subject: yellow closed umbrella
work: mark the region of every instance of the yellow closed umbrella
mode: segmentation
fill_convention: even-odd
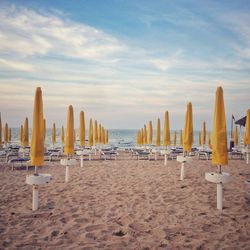
[[[102,144],[105,144],[105,130],[103,126],[102,129]]]
[[[52,130],[52,144],[54,145],[56,142],[56,130],[55,123],[53,123]]]
[[[169,118],[169,114],[167,110],[165,113],[164,128],[163,141],[163,145],[165,146],[169,146],[170,144],[170,133]]]
[[[160,137],[161,139],[160,132],[161,134],[160,127],[160,118],[157,119],[156,132],[156,146],[160,146],[161,144],[161,140]]]
[[[186,117],[185,120],[184,137],[184,141],[183,146],[184,152],[190,152],[192,147],[193,141],[193,119],[192,108],[192,104],[190,101],[187,105]]]
[[[21,125],[20,130],[20,145],[23,146],[23,125]]]
[[[153,133],[152,122],[150,119],[148,127],[148,144],[151,145],[152,145]]]
[[[101,138],[102,128],[101,124],[99,124],[98,137],[98,143],[101,144]]]
[[[64,153],[68,155],[73,154],[74,154],[74,118],[73,107],[71,104],[68,108],[67,120],[66,137],[64,149]]]
[[[144,141],[144,145],[148,144],[147,143],[147,128],[145,124],[143,130]]]
[[[105,144],[108,144],[109,142],[109,138],[108,129],[106,129],[105,134]]]
[[[88,135],[88,143],[89,147],[92,147],[93,145],[93,127],[92,118],[90,118],[89,126]]]
[[[8,139],[9,142],[11,142],[12,133],[11,132],[11,128],[9,128]]]
[[[85,120],[84,113],[82,110],[80,113],[80,123],[79,132],[79,136],[80,146],[83,147],[85,146]]]
[[[177,132],[175,131],[174,130],[173,139],[173,144],[175,148],[176,146],[177,136]]]
[[[180,133],[180,146],[184,147],[183,146],[183,133],[181,128]]]
[[[250,145],[250,109],[247,110],[246,121],[245,129],[244,138],[244,144],[246,145]]]
[[[94,143],[95,145],[98,144],[98,123],[96,119],[94,122]]]
[[[212,163],[219,166],[228,164],[227,140],[226,120],[224,104],[223,91],[222,87],[218,87],[216,93],[215,105],[214,110],[213,130],[212,137],[213,144],[212,149]]]
[[[0,147],[2,147],[2,125],[1,116],[1,112],[0,114]]]
[[[8,132],[9,132],[8,128],[8,124],[6,122],[4,132],[4,144],[7,144],[8,142]]]
[[[31,137],[31,149],[30,153],[31,161],[31,165],[38,166],[42,166],[44,163],[44,127],[43,112],[43,108],[42,91],[40,87],[39,86],[36,90],[34,103],[33,116],[32,139]]]
[[[76,141],[76,133],[74,128],[73,133],[74,145]]]
[[[234,145],[238,145],[238,130],[237,126],[235,126],[234,133]]]
[[[201,144],[204,145],[206,144],[206,122],[203,122],[202,132],[201,139]]]
[[[64,126],[62,126],[61,129],[61,142],[63,146],[64,143]]]
[[[29,129],[28,124],[28,120],[27,116],[24,123],[23,132],[23,145],[24,147],[28,147],[29,145]]]
[[[44,142],[46,138],[46,119],[43,120],[44,132]]]
[[[201,145],[201,132],[199,132],[198,144]]]

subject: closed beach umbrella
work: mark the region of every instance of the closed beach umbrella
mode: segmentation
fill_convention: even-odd
[[[73,133],[73,139],[75,145],[76,139],[76,133],[74,128]]]
[[[44,141],[46,138],[46,119],[43,120],[44,132]]]
[[[94,122],[94,141],[95,145],[98,144],[98,123],[96,119]]]
[[[201,145],[201,133],[199,132],[198,144]]]
[[[35,166],[42,166],[44,163],[44,128],[43,111],[43,107],[42,92],[40,87],[39,86],[36,90],[34,103],[33,118],[33,126],[32,130],[31,147],[30,155],[31,159],[31,164]]]
[[[4,144],[7,144],[8,142],[8,132],[9,132],[8,128],[8,124],[6,122],[4,132]]]
[[[109,140],[108,129],[106,129],[105,134],[105,144],[108,144]]]
[[[2,125],[1,116],[1,112],[0,114],[0,148],[2,145]]]
[[[84,113],[82,110],[80,113],[80,123],[79,132],[79,136],[80,146],[83,147],[85,146],[85,120]]]
[[[145,124],[144,125],[143,133],[144,139],[144,143],[146,146],[147,142],[147,128]]]
[[[93,127],[92,118],[90,118],[89,126],[88,135],[88,143],[89,147],[92,147],[93,145]]]
[[[215,105],[214,110],[213,130],[212,137],[213,144],[212,151],[212,163],[215,165],[227,165],[228,163],[227,141],[226,119],[225,112],[224,104],[223,91],[222,87],[218,87],[216,93]]]
[[[23,145],[24,147],[28,147],[29,145],[29,129],[28,124],[28,120],[27,116],[24,123],[23,132]]]
[[[165,146],[169,146],[170,144],[170,133],[169,118],[169,114],[167,110],[165,113],[164,128],[163,141],[163,145]]]
[[[193,141],[193,122],[192,105],[190,101],[187,105],[186,117],[185,120],[184,137],[184,142],[183,144],[184,152],[190,152],[192,147]]]
[[[68,108],[67,120],[66,137],[64,149],[64,153],[68,155],[74,153],[74,117],[73,108],[71,104]]]
[[[152,143],[153,133],[152,122],[150,119],[148,127],[148,144],[151,145]]]
[[[173,138],[173,142],[174,148],[176,145],[177,137],[177,133],[178,132],[174,131]]]
[[[247,110],[246,121],[245,129],[244,138],[244,144],[246,145],[250,145],[250,109]]]
[[[181,129],[180,131],[180,146],[184,147],[183,146],[183,133]]]
[[[52,130],[52,144],[54,145],[56,142],[56,130],[55,123],[53,123]]]
[[[145,129],[141,128],[141,142],[143,146],[144,144],[144,130]]]
[[[11,128],[9,128],[8,139],[9,142],[11,142],[12,133],[11,132]]]
[[[64,144],[64,126],[62,126],[61,129],[61,143]]]
[[[235,126],[234,133],[234,145],[238,145],[238,130],[237,126]]]
[[[206,124],[207,123],[203,122],[202,132],[201,139],[201,144],[204,145],[206,144]]]
[[[102,131],[102,137],[103,135],[102,143],[105,144],[105,130],[103,126]]]
[[[21,125],[20,130],[20,145],[23,146],[23,125]]]
[[[98,143],[101,144],[101,138],[102,128],[101,124],[99,124],[98,137]]]
[[[157,119],[156,132],[156,146],[160,146],[161,145],[160,134],[161,130],[160,132],[160,118]]]

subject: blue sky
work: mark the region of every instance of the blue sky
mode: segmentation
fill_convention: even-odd
[[[44,109],[48,125],[55,121],[58,127],[66,122],[67,105],[73,104],[77,125],[79,111],[84,109],[87,119],[91,117],[101,122],[108,128],[139,128],[150,120],[155,124],[158,116],[163,118],[165,109],[169,111],[171,129],[181,129],[184,125],[185,110],[188,100],[193,103],[195,129],[199,129],[205,119],[211,129],[213,113],[214,97],[217,86],[223,85],[227,119],[229,123],[232,112],[237,119],[245,114],[250,105],[250,1],[123,1],[119,0],[101,1],[94,0],[78,1],[23,1],[0,1],[0,104],[3,121],[8,121],[11,126],[19,126],[27,115],[31,120],[35,87],[41,86],[43,91]]]

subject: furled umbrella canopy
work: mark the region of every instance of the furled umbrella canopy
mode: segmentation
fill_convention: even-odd
[[[170,141],[170,133],[169,118],[169,114],[167,110],[165,113],[164,128],[163,141],[163,145],[165,146],[169,146],[171,142]]]
[[[0,114],[0,148],[2,145],[2,125],[1,116],[1,112]]]
[[[105,134],[105,144],[108,144],[109,142],[109,136],[108,129],[106,129]]]
[[[29,145],[29,129],[28,124],[28,120],[27,116],[24,123],[23,132],[23,145],[24,147],[28,147]]]
[[[152,122],[150,119],[148,127],[148,144],[151,145],[152,144],[153,134]]]
[[[143,142],[145,146],[147,143],[147,128],[145,124],[144,125],[143,131],[144,141]]]
[[[203,122],[202,131],[201,140],[201,144],[204,145],[206,144],[206,122]]]
[[[101,124],[99,124],[98,138],[98,143],[101,144],[101,140],[102,128]]]
[[[9,128],[8,139],[9,142],[11,142],[12,137],[12,133],[11,128]]]
[[[200,147],[201,143],[201,133],[200,131],[198,137],[199,135],[198,139],[198,143]]]
[[[227,165],[228,163],[227,141],[226,119],[225,113],[224,102],[223,91],[222,87],[218,87],[216,93],[215,104],[214,109],[213,128],[212,139],[213,143],[212,150],[212,163],[215,165]]]
[[[67,120],[66,137],[64,149],[64,153],[68,155],[73,154],[74,154],[74,118],[73,107],[71,104],[68,108]]]
[[[31,164],[35,166],[42,166],[44,162],[44,127],[43,112],[43,108],[42,91],[40,87],[39,86],[36,90],[34,103],[33,116],[33,126],[32,130],[31,147],[30,158],[31,156]]]
[[[46,119],[43,120],[44,132],[43,131],[44,134],[44,142],[46,138]]]
[[[177,133],[178,132],[174,131],[173,138],[173,142],[174,148],[176,146],[177,138]]]
[[[210,132],[207,133],[208,140],[207,141],[209,142],[207,143],[210,148],[211,146],[211,137]]]
[[[82,110],[80,113],[80,123],[79,132],[79,136],[80,146],[83,147],[85,146],[85,118],[84,113]]]
[[[161,133],[160,128],[160,118],[157,119],[156,132],[156,146],[160,146],[161,145],[161,141],[160,136],[161,138],[160,133]]]
[[[8,132],[9,132],[8,128],[8,124],[6,122],[4,132],[4,144],[7,144],[8,142]]]
[[[246,120],[245,129],[244,140],[244,144],[246,145],[250,145],[250,109],[247,110]]]
[[[56,128],[55,123],[53,123],[52,130],[52,144],[54,145],[56,142]]]
[[[23,125],[21,125],[20,130],[20,145],[23,146]]]
[[[183,144],[184,152],[190,152],[192,147],[193,141],[193,117],[192,108],[192,104],[190,101],[187,105],[186,117],[185,120],[184,137],[184,142]]]
[[[234,133],[234,145],[238,145],[238,130],[237,126],[235,126]]]
[[[92,147],[93,145],[93,125],[92,118],[90,118],[89,126],[88,135],[88,143],[89,147]]]
[[[61,142],[63,146],[64,143],[64,126],[62,126],[61,129]]]
[[[105,130],[103,126],[102,129],[102,144],[105,144]]]
[[[98,144],[98,123],[96,119],[94,122],[94,143],[95,145]]]

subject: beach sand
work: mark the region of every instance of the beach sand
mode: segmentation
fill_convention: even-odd
[[[224,209],[220,212],[216,207],[216,185],[206,181],[204,177],[206,171],[217,171],[211,165],[211,161],[194,159],[191,163],[186,164],[186,178],[180,182],[180,164],[174,160],[168,160],[168,166],[164,166],[162,159],[149,161],[143,160],[137,161],[127,154],[121,154],[117,160],[99,161],[101,160],[84,161],[84,167],[77,166],[70,169],[70,181],[67,185],[64,181],[65,167],[61,166],[58,161],[45,163],[48,167],[41,168],[40,172],[52,174],[53,180],[48,184],[39,188],[39,195],[40,207],[36,212],[31,211],[32,187],[24,183],[27,172],[23,169],[13,171],[1,162],[0,173],[0,249],[136,249],[250,249],[250,186],[244,183],[245,179],[250,179],[250,166],[242,160],[230,160],[229,167],[223,169],[231,174],[232,180],[224,186]],[[29,173],[35,171],[31,169]]]

